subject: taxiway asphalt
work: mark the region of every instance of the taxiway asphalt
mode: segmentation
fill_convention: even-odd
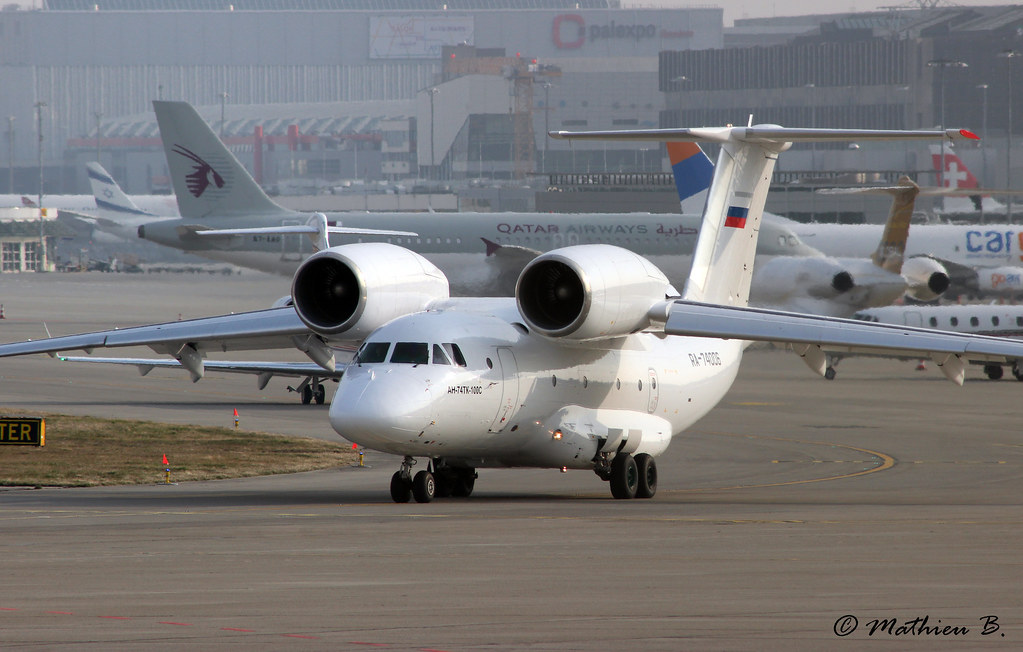
[[[1020,382],[987,380],[974,368],[961,388],[905,362],[858,359],[842,361],[835,382],[816,378],[791,352],[749,352],[735,386],[719,407],[659,457],[660,487],[654,500],[615,501],[594,474],[537,470],[482,470],[472,498],[395,506],[386,493],[397,459],[368,453],[367,466],[287,476],[165,486],[145,486],[81,489],[0,489],[0,649],[34,649],[267,649],[521,650],[860,649],[875,639],[907,649],[1019,648],[1023,643],[1020,541],[1023,537],[1023,440],[1018,429]],[[276,379],[261,393],[250,378],[212,375],[194,386],[182,375],[155,372],[142,380],[130,369],[75,365],[37,357],[0,360],[0,405],[34,410],[229,425],[237,407],[244,428],[331,438],[325,406],[302,406]],[[152,278],[93,274],[5,277],[0,340],[34,337],[44,319],[54,334],[264,307],[288,290],[286,280],[268,276]]]

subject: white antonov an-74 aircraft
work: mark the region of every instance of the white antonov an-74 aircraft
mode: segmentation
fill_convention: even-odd
[[[438,493],[465,496],[473,490],[477,468],[511,466],[592,470],[609,483],[615,498],[652,497],[657,487],[656,457],[678,435],[718,403],[733,383],[747,339],[789,343],[816,371],[824,373],[825,347],[851,351],[897,351],[934,358],[948,378],[961,383],[967,360],[1002,361],[1023,359],[1023,342],[750,308],[747,304],[763,207],[776,157],[794,141],[943,138],[947,132],[793,129],[759,126],[555,135],[559,137],[710,141],[721,147],[689,278],[681,298],[661,271],[637,254],[610,245],[578,245],[550,251],[529,262],[516,282],[516,298],[449,298],[446,277],[420,254],[386,243],[349,244],[322,250],[303,263],[293,279],[293,305],[249,313],[0,345],[0,356],[145,344],[201,372],[205,351],[293,346],[299,340],[323,366],[332,366],[331,343],[363,343],[341,378],[329,412],[331,425],[342,436],[365,447],[404,456],[389,486],[394,501],[429,501]],[[427,467],[412,475],[417,457],[427,459]],[[969,133],[949,130],[950,138]]]

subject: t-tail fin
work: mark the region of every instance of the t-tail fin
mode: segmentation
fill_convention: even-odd
[[[659,141],[706,141],[720,143],[721,149],[711,185],[690,273],[683,296],[686,300],[737,306],[747,305],[760,223],[775,163],[779,153],[788,149],[793,142],[816,142],[890,140],[935,140],[943,138],[977,138],[966,130],[918,131],[827,129],[788,129],[772,125],[741,127],[581,132],[551,132],[551,137],[592,140]]]
[[[704,191],[709,188],[714,172],[714,166],[698,144],[691,142],[667,142],[666,146],[681,206],[683,213],[702,210],[705,199]]]
[[[103,216],[115,219],[120,216],[145,216],[153,214],[139,208],[123,191],[117,183],[98,162],[90,162],[86,164],[88,178],[97,208]]]
[[[181,216],[185,218],[205,218],[225,216],[272,215],[292,216],[296,213],[280,206],[269,198],[193,107],[186,102],[154,101],[153,104]]]

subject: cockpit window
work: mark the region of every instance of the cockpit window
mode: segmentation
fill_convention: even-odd
[[[452,364],[446,353],[440,345],[434,344],[432,348],[432,364],[448,365]]]
[[[366,342],[359,350],[353,360],[356,364],[371,363],[383,363],[387,358],[387,354],[390,347],[390,342]]]
[[[443,343],[442,346],[444,350],[455,364],[463,367],[468,366],[465,359],[457,344],[451,343]]]
[[[390,359],[390,363],[419,364],[427,364],[429,361],[429,347],[427,343],[411,342],[397,342]]]

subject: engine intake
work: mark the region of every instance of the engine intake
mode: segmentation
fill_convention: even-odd
[[[624,249],[608,245],[581,245],[551,251],[532,260],[521,273],[516,286],[516,297],[519,310],[527,324],[535,331],[549,337],[564,337],[581,340],[620,336],[642,330],[651,324],[650,309],[656,304],[678,294],[661,271],[644,258]]]
[[[448,298],[449,292],[447,279],[440,270],[422,256],[404,248],[384,243],[359,243],[330,248],[310,256],[297,270],[293,280],[292,297],[298,317],[312,330],[323,335],[345,334],[345,339],[361,339],[385,323],[399,316],[423,310],[434,300]]]

